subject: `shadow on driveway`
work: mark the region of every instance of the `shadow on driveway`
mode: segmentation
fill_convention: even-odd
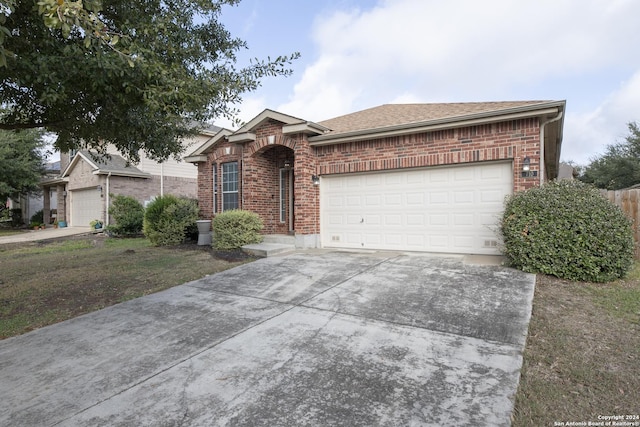
[[[534,289],[534,276],[498,266],[473,266],[464,264],[461,259],[399,253],[369,253],[309,251],[259,261],[0,342],[0,424],[84,426],[110,425],[286,426],[509,425],[519,375]]]

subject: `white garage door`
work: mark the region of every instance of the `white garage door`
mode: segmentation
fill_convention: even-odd
[[[84,190],[77,190],[71,191],[71,210],[70,225],[88,227],[93,219],[103,219],[102,208],[102,203],[101,192],[94,187],[93,188]]]
[[[513,185],[512,163],[508,162],[373,173],[341,175],[323,177],[321,184],[321,238],[323,247],[381,249],[476,254],[499,254],[499,243],[496,231],[496,225],[502,211],[505,196],[512,193]]]

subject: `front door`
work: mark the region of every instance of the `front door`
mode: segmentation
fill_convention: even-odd
[[[280,168],[279,187],[279,217],[280,223],[287,224],[289,233],[293,233],[294,229],[294,209],[293,186],[293,169],[289,168]]]

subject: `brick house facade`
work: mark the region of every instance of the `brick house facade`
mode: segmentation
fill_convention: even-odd
[[[358,198],[325,190],[324,183],[338,183],[335,177],[391,177],[388,172],[418,171],[461,166],[488,166],[477,170],[479,174],[490,175],[493,171],[490,166],[497,164],[509,167],[508,192],[521,191],[557,177],[565,101],[528,101],[520,102],[385,105],[317,123],[307,121],[267,109],[237,131],[222,130],[185,159],[198,166],[198,196],[202,218],[211,218],[227,208],[242,208],[258,213],[265,223],[264,234],[295,234],[298,247],[324,247],[332,245],[320,228],[330,229],[333,222],[350,223],[346,213],[343,219],[330,206],[331,200],[347,197]],[[402,216],[403,207],[397,212],[388,211],[387,220]],[[381,243],[370,246],[375,249],[392,248],[380,239],[373,238]],[[363,204],[360,223],[369,213]],[[237,187],[229,188],[229,179],[235,179]],[[379,198],[375,192],[368,192],[369,199]],[[451,190],[450,200],[462,192]],[[231,198],[235,197],[233,204],[223,204]],[[354,179],[344,185],[356,185]],[[393,176],[405,179],[401,173]],[[372,225],[367,233],[375,232]],[[451,223],[456,222],[452,212]],[[426,203],[422,209],[429,211]],[[359,226],[351,225],[353,231]]]

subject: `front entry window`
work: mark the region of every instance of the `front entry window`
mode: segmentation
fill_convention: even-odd
[[[239,199],[238,194],[238,162],[222,163],[222,193],[223,211],[235,209],[238,209],[239,205],[238,203]]]
[[[280,174],[280,222],[283,223],[286,221],[287,195],[287,184],[288,170],[284,169],[280,169]]]

